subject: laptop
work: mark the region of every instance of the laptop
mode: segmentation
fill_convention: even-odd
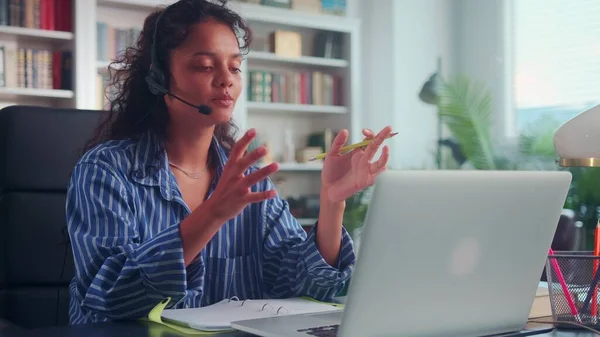
[[[552,171],[388,171],[380,175],[375,185],[367,213],[357,261],[343,312],[291,315],[232,322],[232,328],[260,336],[279,337],[337,336],[344,337],[385,336],[519,336],[550,332],[553,326],[545,325],[529,328],[528,317],[572,178],[570,172]]]

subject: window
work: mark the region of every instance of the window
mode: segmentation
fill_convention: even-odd
[[[514,101],[516,113],[516,127],[520,133],[538,123],[542,117],[546,121],[550,118],[559,123],[566,121],[589,107],[600,103],[600,20],[600,0],[515,0],[513,4],[513,13]]]

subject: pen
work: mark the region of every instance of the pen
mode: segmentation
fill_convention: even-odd
[[[354,144],[345,146],[340,149],[341,152],[346,152],[354,149],[368,146],[373,140],[374,139],[370,139]],[[321,153],[321,154],[314,156],[310,157],[307,161],[312,161],[322,159],[328,154],[326,153]],[[396,131],[395,133],[391,133],[386,139],[392,138],[393,137],[398,134]]]
[[[591,300],[593,297],[595,292],[597,296],[597,285],[600,279],[600,273],[596,272],[596,273],[587,292],[582,308],[581,312],[588,312],[588,309],[591,304]],[[592,306],[592,313],[594,310],[594,306]]]
[[[591,304],[591,312],[592,318],[595,322],[596,318],[598,309],[597,304],[598,306],[598,290],[597,286],[600,279],[599,263],[598,258],[600,255],[600,221],[599,219],[595,230],[594,253],[593,271],[594,275],[586,296],[582,309],[583,312],[586,312]],[[592,303],[592,299],[594,300]]]
[[[578,323],[582,324],[581,318],[579,314],[567,285],[564,277],[558,264],[555,257],[550,257],[550,261],[558,279],[571,311],[572,315],[574,316]],[[553,248],[549,248],[549,255],[554,256]]]
[[[594,253],[594,275],[598,273],[599,263],[598,258],[600,255],[600,221],[599,219],[597,225],[595,229]],[[597,317],[598,311],[598,293],[597,284],[592,285],[593,289],[592,306],[592,315],[594,319]]]

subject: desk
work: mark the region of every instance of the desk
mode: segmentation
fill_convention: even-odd
[[[43,329],[25,330],[0,330],[0,337],[175,337],[190,336],[181,334],[167,327],[157,324],[149,322],[124,322],[120,323],[103,323],[73,326],[66,326]],[[573,332],[564,330],[556,331],[550,333],[536,336],[545,337],[597,337],[598,335],[588,332]],[[251,337],[252,335],[240,332],[234,332],[225,334],[219,334],[218,337]]]
[[[162,325],[150,322],[116,322],[112,323],[99,323],[70,326],[64,326],[40,329],[24,330],[8,329],[0,330],[0,337],[180,337],[184,336],[189,337],[190,335],[183,334]],[[240,332],[218,334],[219,337],[248,337],[252,335]],[[196,335],[195,336],[201,337],[204,335]]]

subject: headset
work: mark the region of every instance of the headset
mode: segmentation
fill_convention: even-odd
[[[182,102],[187,105],[197,109],[200,114],[208,115],[212,112],[212,108],[207,105],[195,105],[181,98],[167,90],[165,84],[165,73],[160,69],[158,57],[156,49],[156,44],[160,19],[161,19],[164,13],[171,7],[177,3],[175,3],[167,7],[159,14],[155,24],[151,49],[151,63],[150,68],[145,80],[151,93],[157,96],[168,95]]]

